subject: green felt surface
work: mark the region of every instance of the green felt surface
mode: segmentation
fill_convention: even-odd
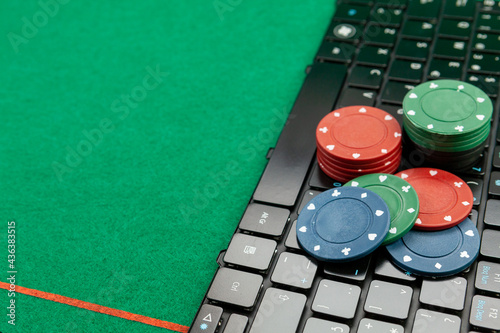
[[[266,163],[265,155],[280,133],[274,124],[282,125],[301,85],[306,65],[311,62],[333,12],[333,2],[325,0],[235,1],[131,1],[27,0],[21,1],[5,0],[0,3],[0,119],[1,123],[0,148],[0,281],[7,282],[7,222],[16,221],[15,284],[189,326],[217,267],[215,260],[220,250],[226,247]],[[28,296],[17,294],[15,327],[7,323],[6,308],[10,299],[5,291],[0,292],[0,332],[157,332],[166,330]]]

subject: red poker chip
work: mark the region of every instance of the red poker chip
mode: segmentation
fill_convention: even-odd
[[[395,118],[385,111],[373,107],[365,106],[351,106],[335,110],[323,118],[318,125],[316,135],[318,147],[336,159],[347,163],[360,164],[375,162],[398,149],[401,145],[401,127]]]
[[[362,172],[363,174],[370,173],[387,173],[386,171],[392,168],[394,165],[399,166],[401,159],[401,154],[397,154],[390,160],[386,161],[380,165],[372,167],[368,167],[355,165],[350,166],[342,165],[337,163],[333,163],[320,152],[318,154],[324,164],[328,167],[342,172],[359,176]]]
[[[468,217],[472,209],[474,198],[471,190],[465,181],[453,174],[443,170],[431,168],[415,168],[402,171],[395,175],[400,177],[410,183],[416,191],[419,198],[420,208],[419,215],[414,227],[415,229],[430,230],[440,230],[450,228],[458,224]]]
[[[360,168],[363,169],[371,169],[381,167],[383,167],[401,157],[402,153],[402,147],[399,147],[397,150],[387,156],[385,156],[374,162],[361,164],[348,163],[341,161],[337,160],[329,154],[325,152],[318,148],[318,153],[321,154],[324,159],[327,163],[348,169]]]
[[[366,174],[377,173],[385,173],[394,174],[398,169],[401,158],[399,158],[395,161],[382,168],[374,170],[369,170],[355,169],[349,170],[340,168],[336,166],[333,166],[327,162],[324,161],[323,156],[318,154],[317,158],[319,166],[324,173],[331,178],[340,182],[345,183],[355,178]]]

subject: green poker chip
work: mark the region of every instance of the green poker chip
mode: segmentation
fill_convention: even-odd
[[[425,137],[424,134],[413,128],[405,122],[404,124],[405,131],[410,139],[416,143],[424,147],[438,151],[457,152],[461,152],[473,149],[480,145],[488,138],[490,130],[489,126],[483,129],[478,133],[476,137],[469,138],[464,140],[460,142],[455,142],[446,137],[439,136],[435,135],[430,137]]]
[[[473,134],[491,121],[493,110],[493,106],[491,101],[487,95],[480,89],[468,83],[454,80],[437,80],[424,83],[419,85],[407,93],[403,102],[403,109],[405,117],[416,127],[428,133],[457,136],[457,138],[462,138],[469,134]]]
[[[401,178],[391,174],[379,173],[375,173],[362,176],[354,179],[345,184],[344,186],[358,187],[368,189],[379,195],[386,203],[389,209],[391,219],[389,231],[381,245],[387,245],[403,237],[414,225],[419,213],[419,201],[418,196],[415,190],[408,182]]]
[[[408,92],[403,101],[403,125],[405,137],[411,141],[415,150],[423,155],[425,162],[429,165],[437,165],[455,170],[462,169],[476,162],[480,157],[490,133],[491,120],[493,112],[493,105],[487,94],[480,89],[468,83],[454,80],[436,80],[421,84]]]

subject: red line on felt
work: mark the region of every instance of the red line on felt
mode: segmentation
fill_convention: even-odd
[[[48,300],[81,308],[125,319],[134,321],[183,333],[187,333],[189,327],[169,322],[140,315],[95,304],[51,293],[36,290],[15,285],[15,292]],[[10,283],[0,282],[0,288],[8,290],[10,289]]]

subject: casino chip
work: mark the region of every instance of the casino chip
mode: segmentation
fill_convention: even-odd
[[[388,232],[390,223],[389,209],[383,199],[370,190],[356,187],[342,187],[332,189],[324,192],[312,199],[301,211],[297,223],[297,239],[306,252],[321,261],[334,262],[344,262],[358,259],[372,252],[382,243]]]
[[[493,105],[489,97],[480,89],[468,83],[454,80],[438,80],[422,83],[407,93],[403,101],[403,124],[405,135],[405,144],[407,148],[411,147],[425,157],[425,161],[435,166],[453,170],[462,170],[473,166],[480,157],[489,136],[491,119],[493,112]]]
[[[380,196],[386,203],[390,212],[391,222],[389,232],[381,245],[387,245],[403,237],[414,225],[419,213],[419,201],[417,193],[409,183],[395,175],[379,173],[361,176],[343,185],[348,186],[359,187],[371,190]]]
[[[479,233],[474,224],[468,217],[463,222],[449,229],[438,231],[426,231],[412,230],[402,238],[386,247],[392,261],[401,268],[417,275],[432,277],[439,277],[452,275],[461,272],[472,264],[479,254],[480,246],[480,240]]]
[[[395,175],[405,180],[412,185],[418,195],[420,207],[419,213],[414,229],[433,230],[438,230],[450,228],[458,224],[466,218],[471,212],[474,199],[472,192],[466,182],[455,175],[444,170],[429,168],[415,168],[402,171]]]
[[[375,172],[388,173],[395,172],[395,165],[399,165],[402,153],[402,130],[395,118],[385,111],[370,106],[350,106],[335,110],[323,118],[318,125],[316,133],[317,148],[317,158],[321,169],[330,177],[340,181],[345,182],[361,175]]]

